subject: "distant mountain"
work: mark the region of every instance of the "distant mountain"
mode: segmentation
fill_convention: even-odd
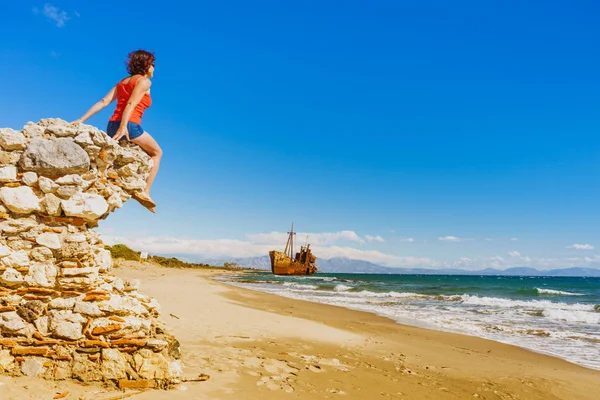
[[[317,259],[318,272],[329,273],[388,274],[448,275],[484,275],[507,276],[575,276],[600,277],[600,269],[580,267],[546,270],[539,270],[529,267],[513,267],[503,270],[489,268],[478,270],[467,270],[447,268],[442,269],[420,268],[399,268],[387,267],[367,261],[350,259],[342,257],[327,259]],[[266,270],[270,270],[270,261],[268,255],[255,257],[237,258],[232,257],[214,258],[203,258],[198,256],[170,254],[164,256],[176,257],[185,261],[206,263],[212,265],[222,265],[226,262],[234,262],[243,267]]]

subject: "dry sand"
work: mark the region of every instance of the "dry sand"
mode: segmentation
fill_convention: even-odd
[[[211,375],[207,382],[186,382],[169,391],[126,392],[133,400],[192,399],[481,399],[600,399],[600,372],[515,347],[477,338],[404,326],[374,315],[332,306],[299,301],[229,286],[212,280],[210,271],[168,269],[146,264],[123,263],[115,271],[118,276],[142,278],[142,292],[157,298],[161,304],[163,317],[180,341],[186,374],[191,377],[204,373]],[[58,393],[70,392],[66,399],[117,399],[122,393],[96,385],[86,386],[73,382],[50,382],[28,378],[11,378],[0,376],[0,399],[51,399]]]

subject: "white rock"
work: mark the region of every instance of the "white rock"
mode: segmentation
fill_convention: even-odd
[[[20,304],[23,299],[23,297],[17,294],[10,294],[5,296],[4,296],[3,300],[4,300],[7,306],[16,306],[20,305]]]
[[[31,188],[27,186],[20,186],[15,188],[5,187],[0,188],[0,198],[7,208],[13,212],[22,214],[40,210],[40,201]]]
[[[39,357],[27,357],[21,365],[21,372],[25,375],[31,377],[35,377],[40,375],[44,373],[46,369],[44,366],[46,359]]]
[[[12,252],[7,256],[1,259],[1,263],[5,266],[14,268],[25,267],[29,266],[30,262],[27,252],[24,250],[20,250],[15,252]]]
[[[12,268],[7,268],[0,276],[0,283],[8,287],[13,287],[22,285],[26,279],[19,272]]]
[[[123,330],[130,330],[136,332],[140,332],[149,333],[151,326],[151,321],[149,320],[139,318],[130,316],[122,317],[125,322],[118,322],[119,325],[121,325]],[[115,324],[116,322],[108,318],[98,318],[94,319],[90,325],[90,331],[98,327],[104,327]]]
[[[117,277],[112,284],[115,289],[120,292],[123,292],[124,290],[124,284],[121,278]]]
[[[113,263],[110,251],[105,249],[101,249],[94,257],[94,260],[96,265],[99,269],[100,272],[108,272],[112,267]],[[122,280],[121,283],[122,286]]]
[[[110,207],[117,208],[121,208],[123,204],[123,202],[119,193],[113,193],[108,199],[108,203]]]
[[[11,251],[9,247],[2,244],[0,244],[0,258],[5,257],[9,255],[10,255]]]
[[[49,232],[44,232],[38,235],[36,239],[36,243],[40,245],[45,246],[51,249],[61,249],[61,240],[59,235],[55,233]]]
[[[76,301],[74,308],[74,312],[94,317],[100,317],[105,314],[99,309],[97,302],[92,302]]]
[[[21,132],[8,128],[0,128],[0,145],[3,149],[8,150],[20,150],[26,148],[26,140],[24,136]]]
[[[87,220],[95,220],[108,211],[108,204],[102,196],[96,194],[86,193],[80,193],[75,195],[70,199],[61,202],[65,215],[83,218]]]
[[[94,129],[90,131],[90,134],[94,143],[98,146],[104,147],[107,145],[109,137],[104,133],[98,130],[98,129]]]
[[[35,218],[20,218],[18,219],[12,219],[6,220],[0,223],[0,230],[6,234],[17,234],[28,230],[39,225]]]
[[[79,134],[74,138],[75,142],[81,145],[94,145],[94,142],[93,142],[89,132],[83,132]]]
[[[59,137],[76,136],[78,132],[78,131],[77,127],[71,126],[69,125],[57,124],[55,125],[51,125],[46,128],[46,132],[52,133],[56,136]]]
[[[145,305],[150,311],[154,311],[152,310],[159,312],[161,311],[161,308],[160,304],[157,299],[153,298],[152,298],[149,303],[145,304]]]
[[[54,193],[59,187],[59,185],[57,184],[52,180],[48,178],[41,176],[39,178],[39,186],[41,190],[45,193]]]
[[[132,176],[136,174],[137,174],[138,170],[139,164],[135,163],[129,163],[122,167],[118,170],[119,174],[119,175],[126,176]]]
[[[112,380],[116,380],[126,378],[127,375],[128,363],[123,353],[121,353],[118,349],[114,349],[104,348],[102,351],[102,362],[101,369],[102,375],[105,379]]]
[[[118,295],[112,295],[110,300],[99,302],[99,308],[103,311],[114,313],[121,315],[131,314],[138,315],[147,315],[148,313],[147,309],[136,299],[129,297],[125,297]]]
[[[56,298],[50,301],[49,306],[50,308],[59,309],[73,309],[77,300],[77,298],[73,297],[71,298]]]
[[[81,192],[82,192],[82,188],[78,186],[72,185],[66,185],[59,187],[56,192],[58,196],[67,199]]]
[[[73,234],[75,235],[70,235],[65,238],[66,243],[67,242],[78,243],[85,242],[87,239],[85,235],[83,234]]]
[[[31,171],[30,171],[23,173],[22,181],[28,186],[33,186],[34,184],[38,182],[38,177],[36,173]]]
[[[49,317],[46,315],[38,318],[34,321],[34,324],[36,328],[43,336],[47,336],[49,333],[49,328],[48,330],[49,324]]]
[[[73,340],[77,340],[83,337],[82,330],[82,325],[79,323],[65,322],[61,322],[52,332],[57,336],[66,339]]]
[[[88,276],[92,277],[98,275],[99,269],[94,267],[86,267],[84,268],[62,268],[61,272],[62,276],[66,277],[83,276]]]
[[[102,280],[96,275],[81,277],[59,277],[59,286],[66,290],[85,290],[91,287],[95,287],[101,284]]]
[[[30,251],[31,256],[34,260],[39,261],[46,261],[53,258],[53,254],[51,250],[48,248],[44,246],[39,246]]]
[[[42,136],[44,132],[44,128],[30,121],[23,127],[23,131],[24,135],[31,138],[36,137]]]
[[[133,177],[126,177],[121,179],[121,183],[123,188],[127,190],[137,190],[144,189],[146,186],[146,182],[144,179]]]
[[[28,274],[24,280],[31,286],[54,287],[56,283],[57,270],[56,267],[52,264],[37,263],[30,266]]]
[[[11,350],[5,349],[7,350],[0,350],[0,372],[7,370],[14,360],[14,358],[11,354]]]
[[[0,332],[5,332],[14,333],[22,329],[26,328],[27,324],[16,312],[6,312],[4,313],[0,313]]]
[[[51,311],[50,320],[50,329],[55,335],[65,339],[73,340],[77,340],[83,337],[82,332],[82,323],[87,321],[84,317],[79,314],[75,314],[68,310],[63,310],[59,311]]]
[[[83,179],[80,175],[76,174],[69,174],[71,175],[66,175],[55,180],[56,183],[62,185],[82,185],[83,183]]]
[[[167,374],[167,378],[169,378],[172,383],[178,383],[183,377],[183,365],[181,361],[179,360],[175,360],[170,362],[168,367]]]
[[[8,165],[0,167],[0,182],[8,182],[15,181],[17,177],[17,170],[15,166],[11,165]]]
[[[132,291],[139,290],[141,286],[141,281],[142,280],[138,279],[129,278],[124,280],[124,290],[127,291]]]
[[[44,203],[46,210],[47,213],[52,216],[60,216],[61,212],[61,199],[52,193],[46,193],[44,199]]]

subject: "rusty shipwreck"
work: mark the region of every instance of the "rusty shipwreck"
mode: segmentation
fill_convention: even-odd
[[[288,237],[284,252],[273,250],[269,252],[272,273],[276,275],[310,275],[317,272],[316,261],[316,257],[312,253],[308,242],[305,246],[301,246],[300,252],[294,253],[294,237],[295,235],[293,222],[292,227],[288,233]]]

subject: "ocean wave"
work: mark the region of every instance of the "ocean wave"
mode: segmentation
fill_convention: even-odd
[[[292,282],[284,282],[283,285],[284,286],[301,289],[318,289],[318,285],[303,284]]]
[[[543,313],[544,317],[559,321],[574,322],[584,323],[589,324],[600,324],[600,314],[596,313],[592,313],[584,311],[562,310],[552,309],[544,310]]]
[[[341,284],[339,284],[334,287],[334,289],[335,291],[340,292],[344,292],[352,289],[352,287],[350,286],[345,285]]]
[[[589,304],[575,303],[571,304],[559,302],[552,302],[548,300],[512,300],[504,298],[490,297],[482,297],[470,295],[462,295],[461,298],[462,303],[472,305],[488,306],[506,308],[523,308],[527,309],[558,310],[584,311],[587,312],[594,311],[594,306]]]
[[[575,296],[581,296],[584,294],[575,293],[564,291],[551,289],[535,288],[538,294],[545,295],[554,295]]]

